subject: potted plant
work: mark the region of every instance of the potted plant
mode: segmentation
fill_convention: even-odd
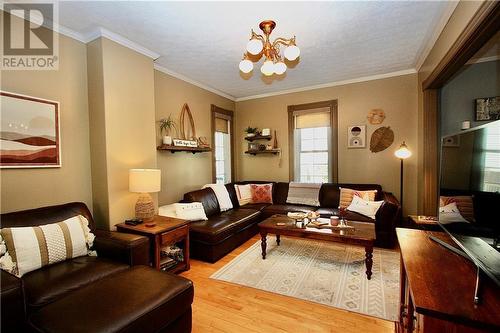
[[[247,137],[252,137],[256,135],[258,129],[257,128],[253,128],[249,126],[250,127],[248,127],[244,130],[246,134]]]
[[[175,127],[175,123],[170,114],[167,118],[163,118],[159,120],[160,128],[160,132],[162,135],[164,131],[165,133],[166,134],[162,136],[162,140],[163,144],[167,145],[171,145],[172,143],[172,137],[170,136],[171,132]]]

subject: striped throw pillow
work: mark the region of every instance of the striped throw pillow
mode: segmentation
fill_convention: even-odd
[[[252,193],[250,184],[242,185],[238,185],[234,185],[238,201],[240,206],[246,205],[247,204],[252,203]]]
[[[1,240],[6,246],[7,251],[0,259],[0,268],[1,268],[19,277],[27,273],[48,265],[56,263],[69,259],[90,254],[89,251],[95,237],[91,232],[88,226],[88,221],[85,217],[78,215],[61,222],[31,227],[20,227],[4,228],[0,230]]]
[[[340,188],[340,193],[339,208],[348,208],[352,201],[353,197],[353,196],[357,196],[367,201],[374,201],[376,196],[377,190],[373,190],[361,191],[345,188]]]
[[[440,208],[448,205],[451,203],[456,203],[457,206],[460,213],[464,218],[470,222],[474,222],[475,221],[474,217],[474,213],[473,200],[472,196],[440,196]]]

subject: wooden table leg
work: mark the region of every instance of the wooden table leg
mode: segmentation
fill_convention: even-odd
[[[372,271],[373,259],[372,261],[373,253],[373,246],[366,246],[365,249],[365,257],[366,271],[367,279],[370,280],[372,275]]]
[[[261,232],[261,243],[262,255],[262,259],[265,259],[266,257],[266,252],[267,240],[266,242],[267,233],[265,232]]]
[[[278,233],[276,236],[276,242],[279,247],[280,244],[280,236]]]

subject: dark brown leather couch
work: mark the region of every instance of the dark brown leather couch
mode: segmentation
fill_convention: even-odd
[[[343,187],[358,190],[377,190],[376,201],[383,200],[383,204],[377,213],[375,220],[354,212],[348,212],[347,219],[375,223],[376,233],[376,246],[390,248],[394,247],[395,233],[395,228],[401,221],[401,208],[399,203],[393,195],[383,191],[381,186],[376,184],[340,184],[326,183],[322,185],[319,195],[320,207],[287,204],[286,200],[288,195],[289,183],[280,182],[246,181],[235,184],[262,183],[273,183],[273,204],[248,204],[240,207],[237,198],[233,183],[226,184],[234,209],[225,212],[221,212],[215,193],[210,188],[189,192],[184,195],[183,202],[201,202],[208,217],[207,221],[191,222],[190,230],[191,257],[211,262],[215,262],[253,236],[258,232],[257,224],[266,218],[276,214],[283,214],[296,211],[318,211],[322,217],[329,217],[333,215],[338,215],[338,209],[340,198],[340,192],[339,187]]]
[[[94,249],[99,253],[97,257],[84,256],[47,266],[24,275],[19,278],[1,270],[1,332],[191,332],[191,305],[193,298],[193,287],[191,281],[174,275],[157,271],[143,265],[149,265],[149,242],[147,237],[95,229],[93,218],[85,204],[81,203],[70,203],[60,205],[4,214],[0,218],[2,227],[13,227],[34,226],[58,222],[73,216],[81,214],[89,220],[89,227],[95,234]]]

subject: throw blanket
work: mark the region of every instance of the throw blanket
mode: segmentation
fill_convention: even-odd
[[[214,191],[218,201],[220,208],[221,211],[225,211],[229,210],[233,208],[233,205],[228,192],[224,184],[207,184],[202,187],[203,189],[209,187]]]
[[[290,204],[297,204],[313,206],[320,206],[319,199],[319,192],[322,184],[298,183],[294,182],[290,182],[288,194],[286,202]]]

